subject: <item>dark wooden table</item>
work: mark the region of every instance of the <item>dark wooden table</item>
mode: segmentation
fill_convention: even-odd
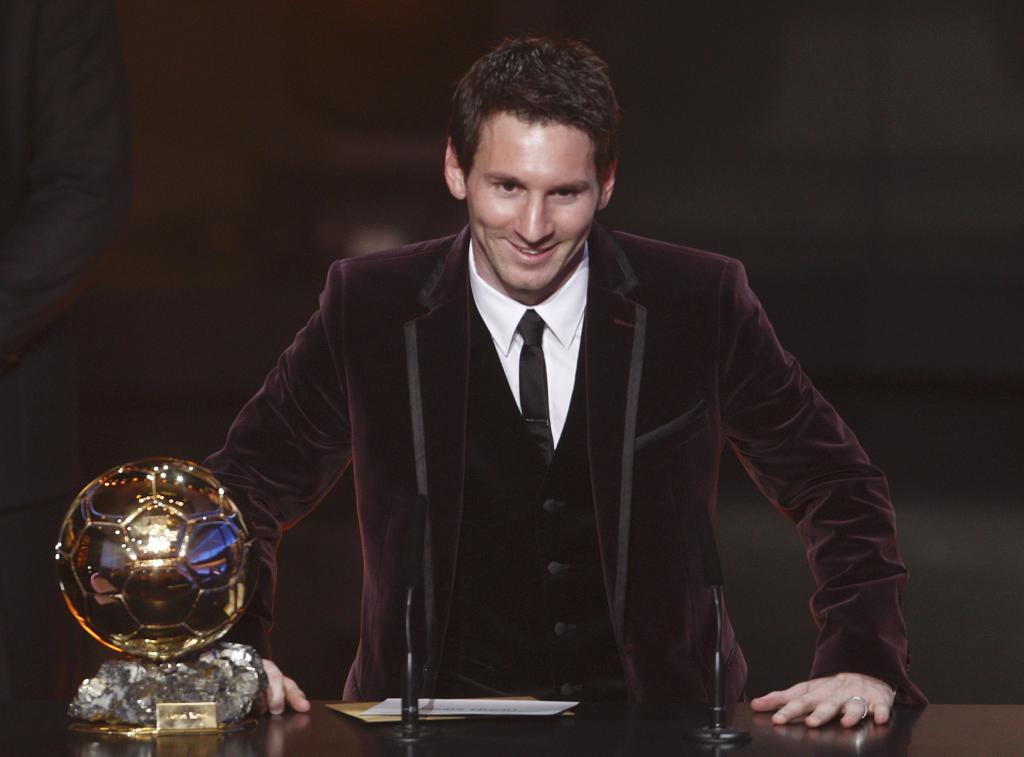
[[[5,704],[0,714],[0,757],[54,757],[61,754],[90,757],[200,757],[206,755],[298,757],[326,755],[427,757],[473,755],[523,755],[527,757],[616,755],[645,757],[719,754],[756,755],[920,755],[929,757],[1024,756],[1024,705],[933,705],[925,709],[897,710],[890,725],[878,727],[868,722],[848,731],[834,724],[814,731],[799,725],[773,726],[767,717],[740,706],[735,713],[735,725],[750,732],[753,740],[738,748],[728,749],[705,746],[686,740],[687,731],[703,719],[690,708],[667,705],[620,706],[580,705],[575,716],[538,719],[495,719],[437,722],[425,726],[431,734],[418,743],[406,744],[395,738],[393,725],[363,724],[326,708],[323,702],[315,702],[310,713],[265,718],[249,730],[213,736],[175,736],[144,741],[90,736],[68,731],[63,705],[55,702],[17,702]]]

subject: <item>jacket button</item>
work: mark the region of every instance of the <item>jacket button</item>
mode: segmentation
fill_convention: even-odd
[[[557,622],[554,626],[554,632],[558,637],[562,637],[568,633],[575,630],[577,627],[576,625],[562,622]]]
[[[566,503],[563,501],[555,499],[547,499],[543,504],[543,508],[546,512],[551,514],[562,511],[566,508]]]
[[[570,683],[567,682],[562,685],[560,689],[561,696],[572,697],[577,695],[583,689],[583,685]]]

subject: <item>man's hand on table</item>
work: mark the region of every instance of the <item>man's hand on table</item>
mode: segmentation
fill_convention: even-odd
[[[835,675],[802,682],[782,691],[774,691],[750,701],[753,711],[763,712],[777,710],[772,717],[772,723],[783,724],[802,719],[806,726],[813,728],[820,726],[839,716],[844,727],[852,727],[871,714],[876,724],[885,724],[889,719],[894,697],[894,690],[881,680],[866,675],[854,673],[840,673]]]
[[[310,704],[304,693],[299,687],[294,680],[286,676],[275,663],[268,659],[264,659],[263,664],[268,680],[268,686],[264,693],[263,704],[265,711],[272,715],[281,714],[285,709],[286,705],[298,712],[307,712],[310,708]]]

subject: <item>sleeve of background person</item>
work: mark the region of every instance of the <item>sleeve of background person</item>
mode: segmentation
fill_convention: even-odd
[[[13,159],[27,161],[27,195],[0,236],[0,364],[12,365],[17,354],[66,310],[85,284],[104,246],[110,241],[129,205],[129,154],[127,86],[113,1],[101,0],[24,0],[10,4],[9,13],[32,15],[11,27],[36,29],[32,38],[2,39],[8,56],[24,52],[11,67],[15,74],[6,85],[6,96],[26,98],[25,109],[6,103],[8,129],[25,133],[25,152]]]
[[[282,355],[255,396],[243,408],[232,425],[223,448],[209,457],[204,463],[230,491],[256,533],[260,567],[254,598],[240,621],[225,638],[252,645],[264,656],[270,655],[268,635],[272,621],[277,548],[283,530],[301,519],[331,490],[349,464],[351,451],[347,399],[341,359],[336,360],[345,343],[336,298],[341,297],[341,276],[334,276],[339,264],[334,266],[320,300],[320,307]]]
[[[910,680],[907,632],[900,606],[908,575],[896,546],[894,515],[884,474],[871,463],[856,438],[829,403],[818,393],[793,357],[781,347],[761,305],[749,287],[742,266],[734,262],[725,267],[721,283],[719,353],[721,405],[724,428],[742,464],[763,494],[797,525],[817,587],[810,604],[819,634],[809,679],[845,672],[863,673],[882,680],[897,690],[897,703],[920,704],[927,700]]]

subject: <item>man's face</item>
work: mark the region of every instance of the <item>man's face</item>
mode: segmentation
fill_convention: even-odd
[[[477,269],[484,280],[499,291],[527,305],[537,304],[552,294],[576,268],[596,211],[608,205],[614,186],[614,165],[603,180],[598,179],[590,136],[575,127],[554,123],[533,125],[505,112],[489,117],[481,127],[481,136],[470,173],[463,173],[450,143],[445,154],[445,178],[453,197],[466,200]]]

